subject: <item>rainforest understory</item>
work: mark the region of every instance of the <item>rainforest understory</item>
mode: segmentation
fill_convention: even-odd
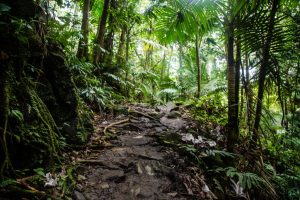
[[[77,200],[120,199],[275,199],[300,200],[300,36],[300,0],[98,0],[0,0],[0,199],[73,199]]]

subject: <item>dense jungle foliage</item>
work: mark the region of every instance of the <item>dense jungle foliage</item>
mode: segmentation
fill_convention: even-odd
[[[226,193],[222,183],[234,184],[241,199],[300,199],[300,11],[300,0],[12,0],[0,0],[0,139],[1,143],[0,158],[0,192],[9,187],[15,191],[25,192],[18,188],[18,178],[34,175],[44,176],[46,171],[60,168],[61,163],[65,162],[64,152],[80,148],[86,144],[93,130],[92,119],[95,113],[102,115],[115,112],[118,105],[129,103],[147,103],[154,106],[174,102],[189,109],[195,118],[207,132],[215,133],[224,137],[224,144],[214,153],[226,158],[222,165],[213,164],[207,168],[214,177],[215,190],[221,193]],[[71,176],[76,166],[71,165],[66,169],[69,177],[61,181],[61,188],[71,188],[73,183]],[[27,189],[27,194],[35,192]],[[193,148],[188,151],[194,152]]]

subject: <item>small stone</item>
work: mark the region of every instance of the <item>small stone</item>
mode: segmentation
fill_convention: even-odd
[[[141,166],[140,163],[137,163],[136,165],[138,174],[143,174],[143,171]]]
[[[101,183],[100,186],[102,189],[108,189],[110,187],[108,183],[104,182],[105,183]]]
[[[78,175],[77,179],[78,181],[82,181],[86,180],[86,177],[82,175]]]
[[[139,135],[141,136],[136,136],[132,138],[134,139],[141,139],[145,136]]]
[[[82,192],[84,188],[85,187],[81,184],[77,184],[76,187],[76,189],[80,192]]]
[[[172,193],[168,193],[166,194],[172,197],[178,196],[176,195],[179,193],[175,192],[170,192]]]
[[[152,169],[148,164],[145,168],[148,175],[153,176],[154,174]]]
[[[86,199],[83,194],[79,192],[76,190],[74,190],[73,197],[74,200],[86,200]]]

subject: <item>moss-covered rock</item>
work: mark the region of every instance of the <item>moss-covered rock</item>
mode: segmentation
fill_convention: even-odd
[[[11,162],[15,166],[19,163],[23,163],[16,168],[32,167],[37,164],[47,163],[47,160],[52,159],[58,156],[61,148],[68,144],[82,144],[87,141],[89,135],[92,131],[92,127],[89,114],[84,110],[79,110],[84,107],[79,97],[76,93],[75,87],[69,67],[66,61],[66,57],[61,47],[54,41],[46,37],[46,28],[42,20],[44,15],[43,10],[32,0],[13,1],[5,0],[2,2],[11,8],[8,13],[2,13],[0,16],[1,25],[0,26],[0,68],[0,135],[2,147],[0,150],[0,163],[4,168],[8,168]]]

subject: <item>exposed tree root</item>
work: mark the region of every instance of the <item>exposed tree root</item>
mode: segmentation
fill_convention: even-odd
[[[105,127],[103,131],[105,135],[106,133],[107,135],[107,131],[109,127],[110,128],[116,125],[118,125],[124,123],[129,122],[129,118],[126,118],[126,119],[112,123]]]
[[[25,188],[34,192],[40,192],[40,191],[29,185],[26,181],[34,178],[36,176],[28,176],[30,177],[26,177],[19,179],[17,179],[17,182]]]
[[[129,114],[134,114],[146,117],[147,118],[154,120],[158,120],[157,119],[147,114],[134,110],[129,109],[128,113],[129,111]]]
[[[38,197],[43,198],[50,197],[50,196],[45,193],[47,192],[36,190],[35,188],[34,190],[28,189],[24,189],[18,186],[12,185],[7,187],[6,187],[4,191],[1,191],[0,189],[0,193],[1,193],[5,196],[13,197],[11,196],[23,198],[26,197]],[[51,197],[51,200],[52,199],[56,199],[58,198]],[[23,184],[22,186],[24,186]]]

